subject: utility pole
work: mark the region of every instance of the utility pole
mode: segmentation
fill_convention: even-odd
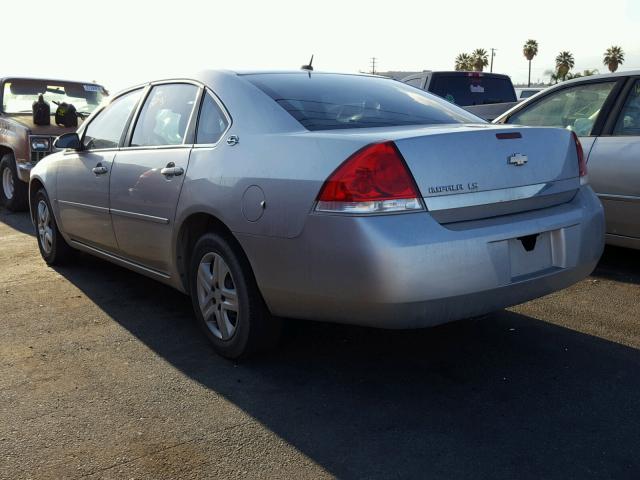
[[[491,55],[490,70],[491,74],[493,70],[493,60],[495,55],[495,51],[498,49],[492,48],[491,49]]]
[[[376,57],[371,57],[371,74],[375,74],[376,72]]]

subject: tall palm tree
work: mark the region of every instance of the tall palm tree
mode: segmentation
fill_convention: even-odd
[[[529,63],[528,84],[529,88],[531,84],[530,78],[531,80],[531,62],[533,58],[537,55],[538,51],[538,42],[532,39],[528,39],[525,43],[523,47],[523,53],[525,57]]]
[[[481,72],[483,68],[489,65],[489,55],[484,48],[476,48],[471,54],[471,61],[473,65],[473,69],[479,72]]]
[[[556,64],[557,76],[563,80],[565,80],[568,73],[574,67],[575,63],[573,55],[568,51],[561,51],[559,55],[556,58]]]
[[[621,47],[617,46],[612,46],[605,51],[603,61],[604,65],[608,66],[611,73],[615,72],[618,68],[618,66],[624,63],[624,52]]]
[[[473,69],[472,60],[471,56],[466,53],[461,53],[456,57],[455,62],[455,70],[460,71],[465,71]]]

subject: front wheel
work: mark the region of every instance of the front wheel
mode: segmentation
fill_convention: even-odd
[[[0,204],[11,211],[21,211],[26,210],[28,205],[27,201],[28,197],[28,185],[20,180],[17,175],[17,171],[15,161],[13,154],[5,154],[0,161],[0,180],[1,184],[0,191]]]
[[[218,354],[227,358],[237,359],[270,347],[276,343],[281,329],[281,321],[271,316],[263,300],[248,262],[238,247],[234,245],[223,236],[213,233],[209,233],[202,236],[195,245],[190,268],[190,292],[193,306],[197,320]]]
[[[40,189],[36,194],[32,206],[32,215],[36,228],[38,244],[41,255],[47,264],[51,266],[62,264],[68,260],[73,250],[66,242],[59,231],[48,197],[44,189]]]

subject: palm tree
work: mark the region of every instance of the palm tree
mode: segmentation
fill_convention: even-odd
[[[556,64],[557,76],[563,80],[565,80],[568,73],[574,67],[575,63],[573,55],[568,51],[561,51],[559,55],[556,58]]]
[[[624,52],[621,47],[617,46],[612,46],[605,51],[603,61],[604,65],[608,66],[611,73],[615,72],[618,68],[618,66],[624,63]]]
[[[473,68],[477,71],[483,71],[483,68],[488,65],[488,54],[486,50],[481,48],[474,50],[471,54]]]
[[[465,71],[473,69],[472,63],[472,59],[470,55],[466,53],[461,53],[456,57],[455,62],[455,70],[460,71]]]
[[[528,84],[529,88],[531,84],[530,78],[531,80],[531,62],[533,58],[537,55],[538,51],[538,42],[532,39],[528,39],[525,43],[523,47],[523,53],[526,59],[527,59],[529,63]]]

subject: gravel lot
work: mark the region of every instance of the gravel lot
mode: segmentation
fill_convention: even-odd
[[[480,320],[468,320],[424,331],[394,332],[302,322],[290,326],[280,349],[265,357],[237,365],[216,357],[192,321],[187,297],[141,276],[81,254],[74,267],[48,269],[40,258],[27,214],[0,214],[0,478],[325,478],[414,478],[491,479],[506,478],[610,479],[640,478],[640,251],[608,248],[594,275],[569,289]]]

